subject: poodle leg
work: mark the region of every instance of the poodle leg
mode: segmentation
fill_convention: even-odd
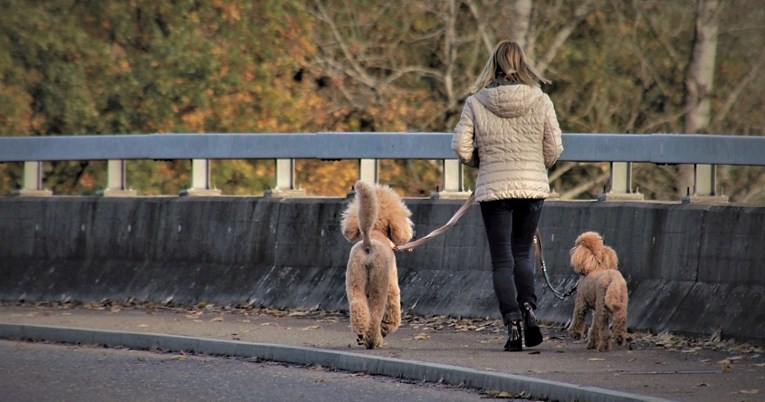
[[[609,326],[609,313],[604,303],[598,303],[595,316],[593,318],[593,328],[597,328],[593,341],[596,345],[597,351],[602,352],[610,351],[611,337]]]
[[[370,314],[366,300],[362,298],[350,302],[350,318],[352,331],[358,335],[358,343],[365,342],[366,335],[369,331]]]
[[[605,303],[610,312],[612,323],[612,330],[617,344],[622,345],[626,338],[626,327],[628,300],[626,283],[622,278],[617,278],[610,283],[605,295]]]
[[[346,279],[346,289],[349,306],[349,310],[351,326],[352,331],[359,336],[358,342],[362,343],[369,329],[370,316],[369,307],[366,295],[366,290],[367,281],[363,266],[349,264]]]
[[[366,333],[366,348],[373,349],[381,346],[383,341],[381,330],[381,325],[387,302],[388,288],[388,273],[385,269],[385,262],[381,263],[377,262],[373,266],[369,268],[370,276],[368,289],[369,309],[370,314],[369,321],[369,326]]]
[[[597,337],[599,337],[600,332],[595,321],[595,319],[593,316],[593,320],[589,329],[587,339],[586,349],[595,349],[596,347],[596,343],[595,341]]]
[[[581,295],[577,295],[576,301],[571,324],[570,324],[568,332],[572,339],[577,340],[581,339],[584,335],[585,329],[585,320],[586,314],[588,310],[586,303],[584,299]]]
[[[400,299],[400,291],[397,279],[396,268],[397,267],[393,266],[390,277],[389,284],[386,307],[382,320],[381,329],[381,334],[384,337],[391,333],[396,331],[399,327],[401,322]]]
[[[616,306],[612,310],[611,314],[612,320],[612,328],[615,340],[618,345],[622,345],[626,339],[626,321],[627,317],[626,310],[626,304],[624,307],[620,306]]]
[[[602,337],[602,332],[604,328],[602,324],[603,317],[605,314],[605,307],[603,298],[598,295],[596,295],[595,305],[592,317],[591,327],[588,336],[587,349],[594,349],[598,348],[600,338]]]

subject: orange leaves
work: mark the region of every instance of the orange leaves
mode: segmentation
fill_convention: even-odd
[[[230,23],[234,23],[239,22],[242,18],[242,13],[240,7],[240,5],[235,2],[231,2],[223,0],[215,0],[212,5],[220,11],[220,17],[225,21]]]
[[[355,181],[358,177],[358,160],[330,161],[307,160],[301,160],[297,162],[298,178],[300,187],[305,190],[308,195],[317,195],[336,196],[341,197],[347,194]]]

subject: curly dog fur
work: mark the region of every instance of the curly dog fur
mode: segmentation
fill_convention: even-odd
[[[574,339],[579,339],[584,335],[586,314],[590,310],[594,310],[591,327],[588,336],[587,349],[597,349],[597,351],[609,351],[611,347],[611,329],[609,329],[609,320],[612,325],[613,335],[616,341],[620,346],[626,339],[626,328],[628,297],[628,292],[626,282],[618,269],[618,258],[616,253],[611,247],[604,245],[602,237],[596,232],[585,232],[576,239],[575,245],[570,252],[570,263],[576,273],[584,277],[578,286],[572,322],[569,329],[570,336]]]
[[[347,240],[355,243],[350,252],[346,273],[346,287],[352,331],[356,334],[358,343],[369,349],[380,347],[385,336],[397,330],[401,322],[400,299],[396,261],[392,247],[408,242],[413,236],[411,213],[398,195],[389,187],[377,184],[371,184],[360,180],[355,183],[356,196],[343,213],[341,221],[342,233]]]

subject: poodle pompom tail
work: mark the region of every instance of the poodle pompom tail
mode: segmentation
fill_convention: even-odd
[[[605,303],[611,311],[617,311],[622,308],[626,308],[628,295],[623,289],[626,289],[626,282],[620,274],[610,273],[611,279],[608,284],[605,294]]]
[[[358,203],[358,217],[359,229],[361,233],[363,247],[368,254],[371,246],[370,239],[370,232],[377,220],[379,209],[376,191],[372,186],[364,181],[360,180],[355,183],[356,196]]]

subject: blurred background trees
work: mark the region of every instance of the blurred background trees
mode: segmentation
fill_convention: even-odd
[[[553,0],[389,0],[212,0],[208,1],[0,0],[0,135],[59,135],[185,132],[194,133],[360,131],[451,132],[470,89],[496,41],[508,38],[522,42],[531,61],[553,84],[542,89],[552,97],[564,132],[611,133],[697,133],[749,135],[765,135],[765,80],[760,73],[765,62],[765,9],[759,0],[587,0],[575,1]],[[142,194],[175,194],[189,184],[190,161],[128,161],[128,183]],[[259,194],[273,185],[274,161],[213,161],[213,184],[227,194]],[[45,163],[45,186],[60,194],[93,194],[105,185],[105,162],[73,161]],[[298,183],[310,195],[344,196],[357,176],[353,161],[297,161]],[[438,161],[384,161],[380,161],[380,180],[409,196],[429,195],[441,181]],[[607,164],[559,163],[551,173],[555,189],[565,198],[594,198],[608,181]],[[635,184],[647,199],[678,200],[689,180],[684,167],[635,165]],[[765,173],[761,167],[720,167],[720,185],[732,201],[765,203]],[[0,164],[0,195],[20,186],[21,164]]]

